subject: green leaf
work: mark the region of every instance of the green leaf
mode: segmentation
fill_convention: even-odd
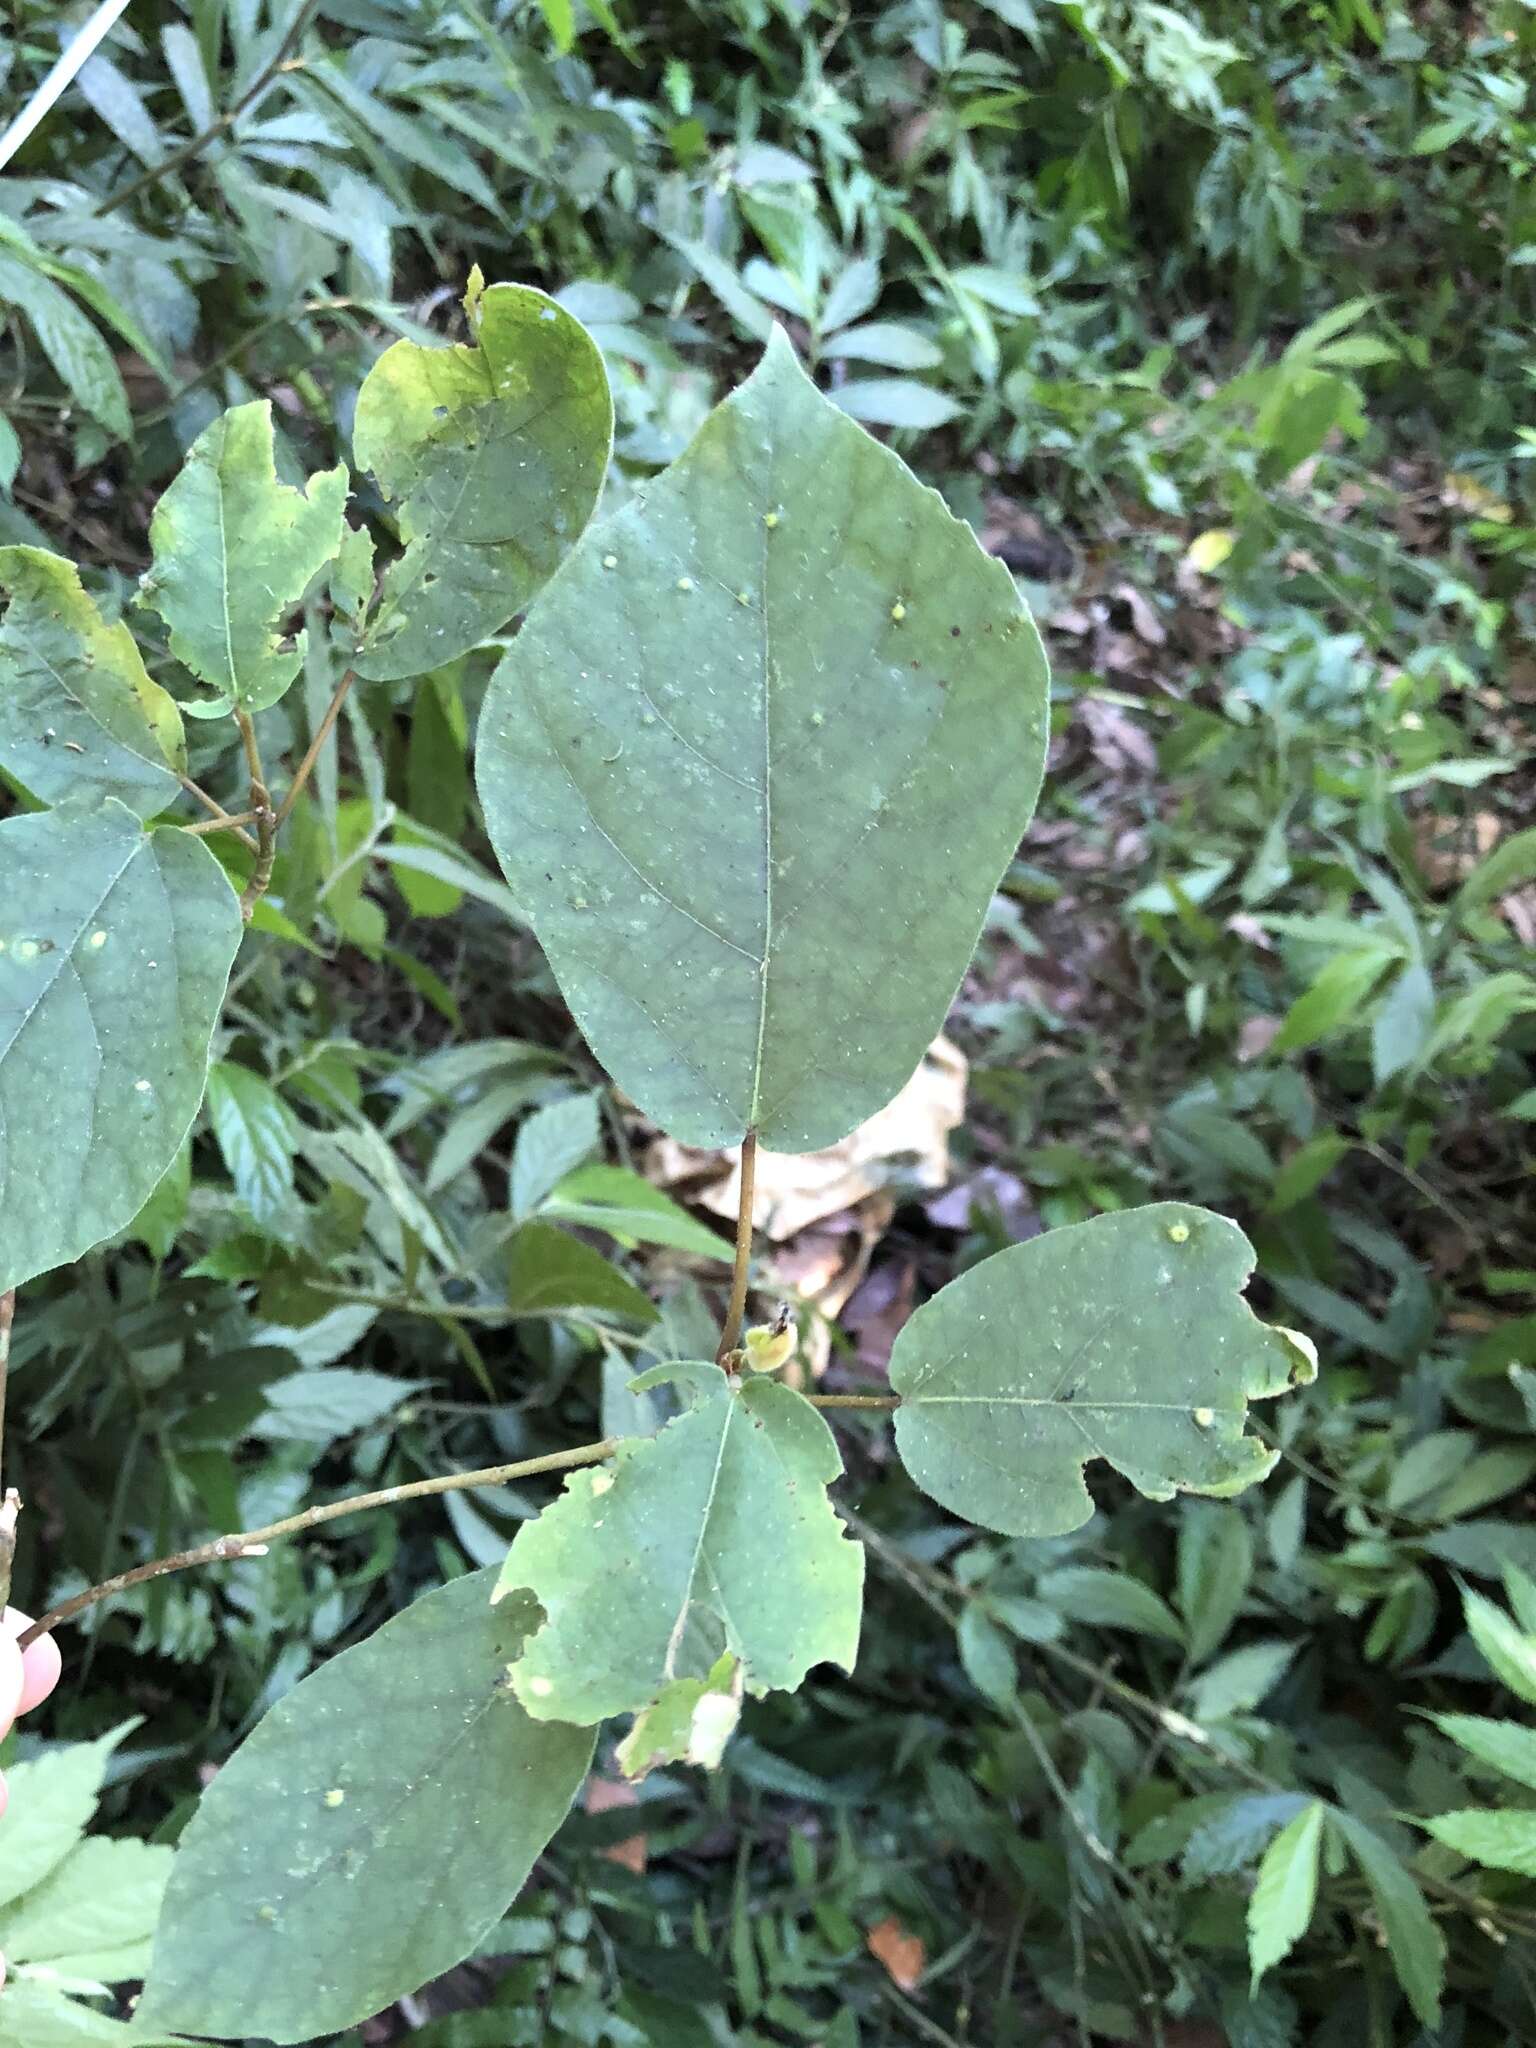
[[[963,1668],[971,1682],[983,1696],[997,1705],[1008,1706],[1017,1700],[1017,1668],[1014,1650],[1007,1637],[974,1598],[963,1608],[957,1628],[957,1644]]]
[[[648,1709],[674,1679],[707,1677],[726,1649],[741,1663],[746,1690],[796,1689],[811,1666],[826,1660],[851,1670],[857,1648],[864,1563],[862,1549],[845,1537],[825,1490],[843,1469],[831,1432],[812,1406],[776,1381],[735,1382],[711,1364],[660,1367],[641,1384],[663,1377],[683,1381],[693,1404],[656,1436],[622,1443],[609,1465],[572,1474],[561,1497],[517,1534],[502,1573],[497,1597],[525,1587],[547,1616],[514,1669],[513,1684],[532,1714],[587,1721]]]
[[[82,1842],[40,1883],[0,1915],[0,1950],[9,1964],[46,1962],[61,1976],[117,1983],[142,1974],[172,1863],[172,1850],[132,1840],[97,1838]]]
[[[1472,1861],[1489,1868],[1513,1872],[1526,1877],[1536,1877],[1536,1812],[1467,1809],[1433,1817],[1423,1824],[1436,1839]]]
[[[511,1241],[508,1264],[508,1306],[514,1316],[548,1316],[576,1310],[590,1310],[646,1322],[653,1320],[656,1310],[649,1297],[592,1247],[564,1231],[540,1220],[522,1224]]]
[[[116,797],[140,816],[149,816],[174,799],[186,761],[182,721],[174,700],[149,677],[130,633],[121,622],[106,626],[72,563],[44,550],[20,546],[0,548],[0,590],[9,600],[0,631],[0,763],[46,804],[71,797]]]
[[[1390,1847],[1364,1823],[1341,1809],[1331,1809],[1331,1821],[1341,1834],[1368,1885],[1398,1978],[1417,2017],[1428,2027],[1438,2026],[1444,1981],[1445,1940],[1413,1878]]]
[[[141,2027],[112,2019],[66,1997],[45,1981],[20,1978],[9,1984],[0,2000],[0,2048],[99,2048],[156,2048],[159,2038],[145,2033]]]
[[[378,359],[359,392],[354,430],[355,458],[399,504],[397,521],[406,552],[387,570],[356,665],[365,677],[391,679],[421,674],[479,644],[530,603],[590,519],[606,470],[612,438],[612,402],[600,351],[580,323],[540,291],[517,285],[495,285],[469,301],[478,346],[431,347],[400,339]]]
[[[129,810],[111,799],[98,808],[69,807],[0,822],[0,1291],[67,1262],[131,1223],[174,1160],[202,1100],[211,1039],[242,929],[237,900],[221,868],[203,843],[174,828],[147,832]]]
[[[838,407],[856,420],[874,424],[918,430],[930,430],[962,415],[964,408],[947,394],[915,380],[900,378],[854,380],[837,387],[834,396]]]
[[[1343,1025],[1358,1023],[1361,1006],[1396,956],[1375,947],[1365,947],[1337,954],[1324,965],[1313,984],[1292,1004],[1268,1050],[1275,1056],[1305,1048],[1332,1034]]]
[[[430,1382],[398,1378],[364,1370],[334,1367],[288,1375],[262,1390],[266,1411],[251,1432],[265,1439],[323,1443],[371,1429]]]
[[[274,1223],[288,1210],[294,1195],[292,1127],[288,1111],[269,1082],[245,1067],[221,1060],[209,1072],[207,1098],[209,1116],[219,1148],[240,1199],[258,1223]]]
[[[917,370],[937,368],[943,361],[942,350],[928,336],[912,328],[893,323],[875,322],[846,329],[823,346],[822,355],[832,359],[853,359],[898,369]]]
[[[1247,1915],[1251,1980],[1254,1989],[1265,1972],[1289,1953],[1310,1923],[1315,1903],[1324,1807],[1315,1800],[1283,1828],[1271,1843],[1260,1864]]]
[[[670,1196],[629,1169],[595,1163],[565,1177],[543,1205],[543,1216],[605,1233],[626,1246],[645,1243],[662,1245],[728,1264],[733,1256],[731,1244],[694,1218]]]
[[[1036,1588],[1039,1597],[1052,1608],[1077,1621],[1093,1626],[1117,1628],[1160,1637],[1183,1645],[1186,1631],[1164,1601],[1148,1586],[1125,1573],[1071,1565],[1043,1576]]]
[[[13,1767],[8,1771],[9,1797],[3,1860],[0,1864],[0,1906],[8,1906],[41,1883],[71,1854],[92,1818],[109,1759],[137,1723],[129,1721],[95,1742],[70,1745]]]
[[[252,713],[280,700],[303,663],[307,635],[302,631],[285,647],[279,631],[316,575],[338,554],[349,482],[344,466],[315,474],[303,491],[280,483],[276,477],[271,405],[265,400],[233,407],[216,420],[192,443],[181,472],[158,501],[149,529],[154,564],[143,585],[143,599],[157,610],[169,628],[171,651],[217,696],[186,707],[197,715],[220,715],[234,705]]]
[[[133,430],[125,390],[110,346],[60,286],[12,250],[0,251],[0,303],[14,305],[26,314],[41,347],[61,381],[83,408],[116,438],[127,439]]]
[[[513,1217],[520,1221],[531,1215],[560,1181],[598,1147],[600,1139],[598,1101],[591,1093],[564,1097],[536,1111],[520,1125],[513,1155],[510,1180],[510,1204]]]
[[[1247,1644],[1216,1661],[1193,1682],[1190,1689],[1193,1712],[1199,1723],[1213,1722],[1255,1710],[1284,1675],[1300,1646],[1294,1642],[1262,1640]]]
[[[1312,1379],[1316,1361],[1291,1333],[1259,1324],[1240,1296],[1255,1256],[1237,1227],[1207,1210],[1162,1203],[1059,1229],[991,1256],[952,1282],[909,1319],[893,1346],[889,1384],[903,1398],[895,1422],[897,1447],[915,1481],[935,1499],[970,1521],[1014,1535],[1056,1534],[1078,1527],[1093,1513],[1082,1467],[1102,1457],[1151,1499],[1169,1499],[1178,1489],[1221,1496],[1236,1493],[1271,1470],[1275,1455],[1244,1431],[1247,1403]]]
[[[575,40],[574,12],[572,0],[538,0],[540,10],[549,28],[557,50],[561,55],[568,54]]]
[[[692,1145],[730,1144],[755,1127],[766,1146],[798,1152],[832,1144],[897,1094],[940,1025],[1039,786],[1045,734],[1046,667],[1038,638],[1007,573],[899,462],[818,395],[777,333],[756,373],[711,416],[681,459],[581,542],[504,659],[486,700],[477,755],[481,794],[496,850],[592,1049],[649,1117]]]
[[[1191,1661],[1201,1664],[1220,1646],[1240,1608],[1253,1570],[1252,1541],[1243,1515],[1234,1508],[1206,1503],[1191,1503],[1181,1519],[1178,1540],[1178,1602],[1187,1626]]]
[[[1468,1589],[1462,1593],[1465,1618],[1474,1641],[1498,1679],[1521,1700],[1536,1706],[1536,1636],[1522,1632],[1504,1611],[1476,1591]]]
[[[742,1685],[740,1667],[728,1651],[722,1655],[706,1677],[674,1680],[663,1686],[656,1700],[637,1715],[628,1733],[616,1748],[616,1758],[625,1775],[635,1779],[668,1762],[684,1761],[708,1769],[717,1769],[740,1716]]]
[[[1464,1714],[1437,1713],[1430,1716],[1442,1731],[1475,1758],[1532,1789],[1536,1789],[1536,1730],[1510,1721]]]
[[[585,1777],[593,1748],[592,1731],[528,1719],[506,1680],[534,1612],[527,1600],[489,1606],[493,1574],[481,1571],[425,1596],[366,1640],[322,1666],[277,1705],[213,1781],[179,1844],[139,2020],[140,2026],[295,2043],[345,2028],[381,2010],[458,1962],[509,1907]]]

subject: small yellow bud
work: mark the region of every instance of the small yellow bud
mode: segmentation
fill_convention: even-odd
[[[775,1372],[788,1362],[795,1350],[797,1339],[788,1304],[782,1304],[773,1323],[749,1327],[744,1334],[744,1362],[753,1370],[759,1372]]]
[[[1189,1240],[1190,1230],[1188,1225],[1181,1222],[1168,1226],[1167,1237],[1175,1244],[1181,1244]]]

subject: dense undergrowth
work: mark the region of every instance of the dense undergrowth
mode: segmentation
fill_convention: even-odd
[[[829,392],[903,451],[1016,571],[1048,634],[1057,683],[1053,773],[949,1027],[973,1064],[949,1191],[919,1190],[896,1159],[882,1198],[820,1230],[826,1258],[871,1262],[824,1354],[829,1388],[877,1386],[900,1315],[949,1274],[1012,1236],[1152,1197],[1190,1196],[1237,1216],[1260,1249],[1262,1304],[1313,1335],[1323,1372],[1281,1415],[1278,1472],[1242,1503],[1150,1506],[1107,1484],[1093,1525],[1049,1543],[974,1538],[911,1491],[874,1427],[843,1432],[876,1576],[859,1670],[749,1717],[718,1779],[669,1772],[567,1824],[487,1961],[358,2036],[447,2048],[534,2044],[919,2043],[1531,2043],[1536,2027],[1536,1797],[1428,1716],[1529,1712],[1462,1626],[1469,1588],[1534,1626],[1536,1458],[1536,1249],[1528,1176],[1536,1102],[1536,831],[1528,825],[1535,698],[1536,17],[1525,5],[926,4],[493,5],[461,0],[134,3],[71,92],[0,176],[0,536],[77,554],[107,606],[132,603],[154,495],[219,408],[271,395],[295,472],[345,455],[358,382],[393,334],[453,335],[468,266],[554,290],[602,342],[620,411],[612,496],[669,459],[779,319]],[[621,1415],[631,1361],[708,1341],[721,1275],[692,1221],[586,1162],[641,1170],[649,1137],[588,1066],[483,840],[466,755],[493,648],[415,684],[360,688],[293,824],[234,989],[208,1110],[183,1164],[125,1242],[21,1297],[7,1459],[32,1504],[16,1597],[33,1606],[125,1564],[363,1486],[582,1442]],[[206,1768],[294,1681],[438,1576],[495,1560],[539,1495],[463,1495],[118,1601],[81,1634],[46,1736],[78,1739],[144,1717],[111,1764],[109,1829],[172,1841]],[[295,761],[336,680],[319,596],[304,686],[261,722],[265,758]],[[0,91],[15,112],[58,52],[56,10],[13,0]],[[1483,1867],[1422,1823],[1462,1807],[1510,1814],[1515,1867]],[[194,728],[193,773],[238,809],[242,763]],[[581,1229],[531,1266],[527,1214]]]

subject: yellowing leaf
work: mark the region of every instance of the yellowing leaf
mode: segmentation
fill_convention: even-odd
[[[580,323],[541,291],[508,283],[477,290],[465,300],[478,345],[432,347],[401,339],[384,352],[363,383],[355,413],[354,446],[358,463],[373,473],[386,496],[399,501],[398,524],[406,552],[387,569],[356,661],[361,674],[382,680],[411,676],[439,666],[495,633],[537,593],[589,520],[607,467],[612,431],[612,404],[601,353]]]
[[[1232,553],[1236,543],[1236,533],[1227,529],[1209,529],[1196,536],[1187,550],[1184,559],[1189,567],[1202,574],[1209,574],[1222,565]]]
[[[870,1929],[866,1937],[866,1944],[870,1952],[882,1965],[897,1988],[909,1993],[918,1988],[926,1963],[926,1950],[921,1938],[909,1932],[893,1917],[887,1917]]]

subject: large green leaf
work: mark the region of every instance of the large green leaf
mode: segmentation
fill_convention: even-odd
[[[193,444],[180,473],[161,497],[151,521],[152,569],[143,582],[143,596],[166,621],[173,653],[217,696],[186,706],[195,715],[220,715],[234,705],[254,712],[282,698],[302,665],[306,643],[303,631],[285,645],[279,631],[315,576],[340,550],[348,485],[345,467],[316,473],[302,490],[278,482],[270,402],[256,401],[232,408],[206,428]]]
[[[95,808],[72,806],[0,822],[0,1291],[68,1261],[131,1223],[174,1159],[202,1100],[213,1031],[242,929],[237,900],[221,868],[202,842],[175,828],[147,831],[129,810],[111,798]]]
[[[1211,1212],[1180,1204],[1159,1204],[1060,1229],[996,1254],[952,1282],[908,1320],[893,1349],[889,1382],[903,1400],[895,1420],[898,1449],[917,1483],[956,1514],[1009,1534],[1038,1536],[1076,1529],[1093,1513],[1082,1470],[1089,1460],[1103,1458],[1151,1499],[1168,1499],[1176,1491],[1233,1494],[1271,1470],[1275,1455],[1245,1431],[1246,1403],[1312,1377],[1316,1361],[1292,1334],[1259,1324],[1240,1297],[1255,1255],[1237,1226]]]
[[[809,1150],[837,1141],[900,1090],[941,1022],[1038,789],[1045,741],[1047,677],[1039,640],[1007,572],[897,459],[816,392],[777,333],[755,374],[710,417],[681,459],[581,542],[506,656],[488,694],[477,747],[480,790],[499,857],[593,1050],[645,1112],[678,1137],[700,1146],[736,1142],[750,1127],[777,1150]]]
[[[584,1780],[593,1750],[593,1731],[529,1719],[513,1694],[507,1675],[535,1611],[527,1599],[490,1606],[494,1573],[481,1571],[427,1595],[364,1642],[323,1665],[272,1710],[211,1785],[180,1842],[139,2017],[148,2027],[294,2043],[350,2027],[457,1963],[506,1911]]]
[[[114,796],[143,817],[163,808],[176,795],[186,758],[182,719],[173,699],[149,677],[132,636],[122,623],[105,624],[72,563],[39,548],[0,547],[0,591],[9,601],[0,629],[0,763],[46,804],[77,796]]]
[[[682,1381],[692,1404],[655,1437],[625,1441],[609,1465],[572,1474],[561,1497],[518,1532],[501,1575],[498,1597],[526,1588],[547,1616],[514,1668],[512,1683],[532,1714],[584,1721],[648,1709],[674,1681],[707,1678],[727,1649],[741,1665],[747,1690],[795,1689],[813,1664],[829,1660],[851,1670],[857,1648],[863,1581],[863,1550],[844,1536],[825,1489],[843,1468],[832,1435],[814,1408],[791,1389],[767,1379],[742,1385],[710,1364],[659,1367],[642,1385],[664,1377]]]
[[[399,504],[398,521],[406,552],[386,572],[356,665],[369,678],[396,679],[439,667],[497,631],[530,602],[587,523],[601,489],[612,438],[612,403],[601,353],[580,322],[530,286],[496,285],[465,300],[477,346],[430,347],[400,339],[379,358],[359,391],[354,430],[355,458]]]

